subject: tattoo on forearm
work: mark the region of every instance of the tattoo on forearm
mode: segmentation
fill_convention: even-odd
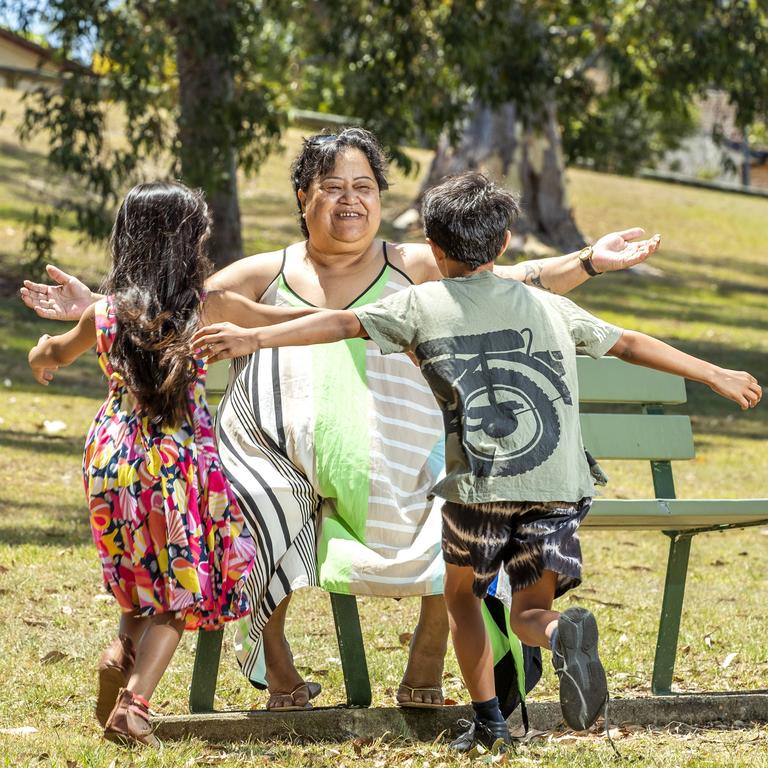
[[[523,282],[534,287],[550,292],[552,292],[550,288],[543,284],[541,277],[543,270],[543,266],[541,261],[534,261],[529,263],[525,264],[525,276]]]

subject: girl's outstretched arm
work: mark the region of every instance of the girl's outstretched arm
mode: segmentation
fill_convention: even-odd
[[[308,345],[332,342],[351,338],[366,337],[366,333],[356,314],[348,310],[322,310],[312,315],[267,327],[253,328],[243,328],[226,322],[208,326],[197,331],[192,341],[194,347],[207,356],[209,363],[223,359],[248,355],[262,348]]]
[[[58,367],[69,365],[83,353],[94,346],[96,342],[95,313],[95,305],[89,305],[82,314],[77,326],[64,334],[53,336],[45,335],[41,337],[37,344],[29,353],[28,360],[34,377],[40,384],[47,385],[53,378],[52,374]]]
[[[735,402],[744,410],[754,407],[761,401],[762,389],[756,379],[749,372],[725,369],[713,364],[685,353],[657,339],[635,331],[624,331],[618,342],[607,353],[627,362],[682,376],[688,379],[706,384],[716,393]]]
[[[214,323],[228,322],[246,328],[270,325],[291,320],[324,311],[323,309],[312,307],[296,307],[276,306],[259,303],[231,290],[221,289],[213,289],[206,292],[203,310],[202,322],[207,325]]]

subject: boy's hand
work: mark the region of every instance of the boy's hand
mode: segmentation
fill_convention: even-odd
[[[78,279],[52,265],[46,265],[47,275],[58,285],[49,285],[25,280],[24,285],[20,290],[21,298],[25,305],[34,310],[40,317],[62,321],[73,320],[79,320],[84,311],[94,300],[93,294],[89,288]]]
[[[256,333],[256,329],[240,327],[228,322],[224,322],[207,326],[197,331],[193,337],[192,343],[195,353],[204,355],[210,363],[225,359],[249,355],[259,348]]]
[[[45,334],[40,337],[37,345],[29,353],[28,358],[34,379],[40,384],[46,386],[54,379],[54,372],[59,368],[55,367],[51,368],[42,366],[36,363],[37,354],[39,351],[39,346],[49,339],[51,335]]]
[[[592,247],[592,264],[597,271],[602,272],[621,270],[635,265],[644,261],[659,248],[661,235],[656,234],[652,238],[635,242],[628,242],[643,236],[644,230],[640,228],[633,228],[628,230],[610,233],[597,240]]]
[[[755,378],[749,372],[717,368],[712,379],[708,384],[713,391],[722,396],[735,402],[744,410],[755,407],[760,401],[762,397],[762,389]]]

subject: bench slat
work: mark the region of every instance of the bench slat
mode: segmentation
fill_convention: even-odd
[[[594,529],[607,528],[665,529],[680,530],[704,527],[720,524],[753,524],[768,520],[768,499],[666,499],[622,500],[597,498],[583,525]]]
[[[643,459],[659,461],[678,459],[690,459],[694,457],[693,435],[689,417],[681,415],[592,414],[581,414],[581,423],[584,445],[596,459]]]
[[[686,402],[686,393],[684,380],[677,376],[626,363],[616,358],[606,357],[596,360],[586,356],[577,356],[577,366],[579,385],[579,398],[581,403],[631,403],[678,404]]]

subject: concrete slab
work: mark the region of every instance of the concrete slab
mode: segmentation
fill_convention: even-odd
[[[457,729],[457,720],[471,718],[471,709],[468,705],[434,709],[407,710],[394,707],[361,709],[325,708],[277,714],[263,711],[237,711],[181,716],[169,716],[155,719],[159,739],[171,740],[193,737],[201,738],[211,742],[288,739],[341,741],[356,738],[378,738],[385,735],[393,739],[402,738],[418,741],[433,741],[443,730],[453,734]],[[634,724],[648,726],[662,726],[674,723],[693,725],[725,723],[737,726],[750,721],[768,722],[768,690],[748,693],[696,694],[612,700],[610,708],[611,725]],[[558,702],[533,702],[529,704],[530,725],[537,730],[550,730],[562,723]],[[509,722],[514,725],[520,721],[517,712]]]

